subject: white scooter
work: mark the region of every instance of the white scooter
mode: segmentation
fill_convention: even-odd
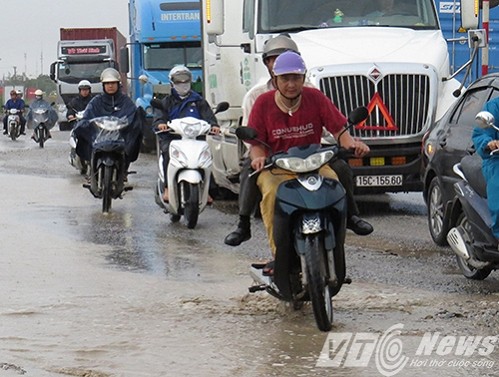
[[[21,125],[20,118],[21,110],[15,108],[11,108],[13,109],[8,110],[6,116],[8,116],[7,121],[7,129],[8,135],[13,141],[17,139],[20,135],[20,129]]]
[[[181,140],[172,140],[169,149],[170,158],[167,175],[169,194],[169,203],[163,201],[163,194],[165,186],[164,178],[163,157],[158,144],[158,164],[159,168],[156,195],[156,201],[164,207],[170,214],[171,222],[178,222],[183,215],[187,226],[191,230],[197,225],[199,213],[203,211],[208,202],[212,162],[212,155],[208,144],[204,138],[211,130],[211,125],[203,120],[191,117],[185,117],[173,120],[168,124],[169,130],[164,132],[171,132],[181,136]],[[215,113],[226,110],[230,104],[223,102],[218,105]],[[161,104],[155,103],[154,107],[160,108]]]

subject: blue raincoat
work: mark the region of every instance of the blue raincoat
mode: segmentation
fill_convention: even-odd
[[[476,152],[483,158],[482,171],[487,183],[487,200],[492,219],[492,231],[495,237],[499,240],[499,156],[490,156],[490,151],[487,147],[488,143],[493,140],[499,140],[499,132],[492,128],[483,129],[476,126],[473,131],[472,137]],[[487,111],[494,115],[496,127],[499,123],[499,98],[496,98],[486,103],[483,110]]]

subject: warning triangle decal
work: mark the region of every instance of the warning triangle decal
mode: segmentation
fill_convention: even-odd
[[[380,95],[376,92],[373,96],[370,102],[367,107],[369,116],[377,106],[382,115],[382,119],[385,121],[383,125],[366,125],[366,120],[358,124],[354,129],[361,130],[370,130],[393,131],[398,131],[398,127],[396,126],[394,121],[389,112]]]

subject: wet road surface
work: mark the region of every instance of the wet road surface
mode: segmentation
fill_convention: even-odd
[[[253,220],[253,239],[236,248],[223,245],[223,238],[237,223],[237,204],[233,201],[219,201],[202,213],[197,228],[189,231],[182,223],[173,224],[154,202],[153,189],[156,176],[156,164],[154,155],[141,155],[133,167],[138,173],[129,177],[134,190],[126,193],[124,199],[113,202],[112,212],[107,216],[100,214],[101,203],[82,187],[83,179],[67,162],[69,133],[55,131],[43,150],[27,138],[14,142],[0,137],[1,223],[0,288],[0,376],[233,376],[383,376],[373,361],[367,367],[318,366],[319,357],[330,335],[317,331],[310,306],[296,311],[264,293],[248,294],[246,289],[251,283],[247,269],[251,262],[269,257],[261,221]],[[344,287],[334,300],[335,320],[331,334],[382,334],[395,324],[403,324],[402,337],[407,344],[429,332],[452,336],[497,336],[499,288],[496,272],[483,282],[470,281],[461,276],[449,249],[434,246],[427,231],[425,206],[419,193],[359,198],[364,216],[375,225],[375,231],[369,238],[347,234],[347,269],[354,282]],[[413,358],[398,375],[485,376],[494,371],[483,364],[461,368],[447,365],[442,367],[416,364]],[[489,355],[471,355],[468,361],[497,360],[497,351]]]

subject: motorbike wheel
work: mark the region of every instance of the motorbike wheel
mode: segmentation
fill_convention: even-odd
[[[42,128],[38,130],[38,140],[39,146],[40,148],[44,148],[45,137],[46,137],[45,133],[45,129]]]
[[[9,135],[10,135],[12,141],[15,141],[17,139],[18,135],[15,125],[14,127],[10,127],[9,131]]]
[[[185,205],[184,212],[184,217],[186,221],[188,229],[193,229],[197,224],[199,213],[199,187],[197,184],[185,183],[184,184]]]
[[[325,251],[323,243],[320,237],[314,235],[305,237],[305,256],[307,273],[308,289],[313,309],[315,319],[319,330],[326,332],[331,329],[333,320],[333,309],[331,292],[327,283],[328,279],[327,268],[325,257]]]
[[[104,170],[103,175],[102,188],[102,213],[107,213],[111,210],[112,196],[112,185],[113,167],[109,166],[104,166],[100,168]]]
[[[448,217],[447,219],[444,212],[445,204],[443,201],[442,189],[436,177],[431,182],[429,187],[427,200],[428,212],[427,210],[428,218],[428,222],[430,234],[435,243],[440,246],[445,246],[448,244],[446,236],[450,229]]]
[[[486,268],[478,269],[471,265],[464,259],[456,255],[457,263],[462,273],[466,278],[474,280],[483,280],[488,277],[492,270],[491,268]],[[462,212],[457,221],[457,225],[462,227],[465,231],[464,237],[466,243],[468,247],[473,247],[471,246],[472,240],[472,235],[468,221],[467,216]]]

